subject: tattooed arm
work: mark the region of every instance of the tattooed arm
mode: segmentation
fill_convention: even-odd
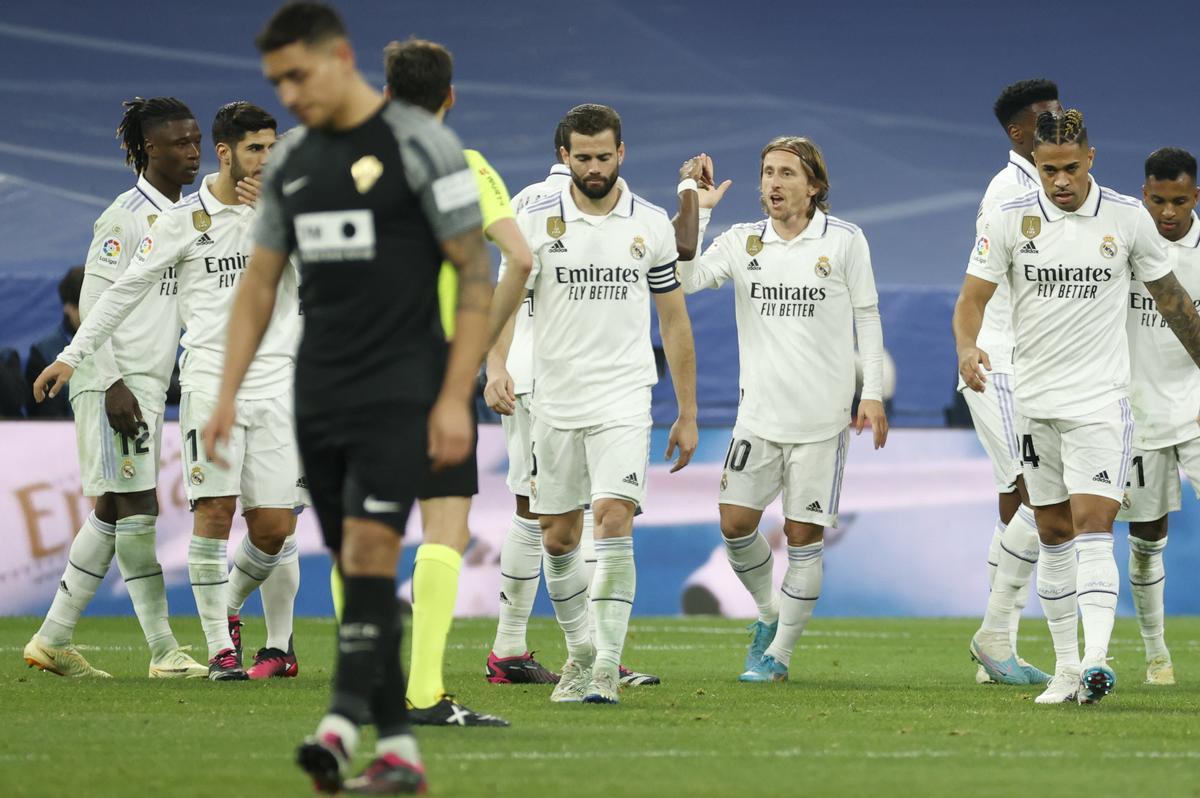
[[[1144,282],[1153,297],[1160,314],[1183,345],[1194,362],[1200,367],[1200,316],[1197,312],[1192,298],[1182,286],[1173,272],[1169,272],[1158,280]]]

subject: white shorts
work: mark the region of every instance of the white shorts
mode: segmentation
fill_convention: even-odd
[[[513,414],[509,416],[501,416],[509,461],[507,476],[507,484],[510,491],[516,496],[528,497],[530,493],[530,440],[532,419],[531,414],[531,394],[517,395]]]
[[[287,395],[268,399],[238,400],[236,410],[237,419],[224,455],[230,466],[227,470],[208,460],[205,455],[202,434],[216,404],[216,397],[196,392],[183,393],[180,406],[180,430],[182,438],[184,482],[190,503],[205,498],[234,496],[240,497],[243,511],[259,508],[293,508],[302,505],[301,492],[302,476],[295,436],[291,397]]]
[[[552,515],[570,512],[602,498],[624,499],[640,506],[644,500],[651,422],[648,412],[644,418],[627,419],[576,429],[553,428],[535,417],[531,427],[530,509],[533,513]]]
[[[105,409],[105,391],[85,391],[71,398],[71,403],[74,415],[77,446],[83,492],[86,497],[98,497],[107,493],[135,493],[155,489],[161,446],[162,416],[147,409],[142,397],[136,396],[145,423],[136,439],[128,439],[111,429]]]
[[[1021,473],[1021,464],[1014,418],[1015,414],[1011,375],[999,373],[990,374],[986,389],[982,394],[965,387],[962,393],[971,415],[976,433],[992,464],[996,491],[1001,494],[1010,493],[1016,490],[1016,479]]]
[[[837,527],[838,510],[849,438],[849,428],[822,442],[782,444],[764,440],[737,424],[726,457],[721,481],[719,502],[763,511],[782,491],[784,518],[794,521],[828,527]]]
[[[1154,521],[1181,509],[1181,495],[1180,466],[1188,477],[1200,499],[1200,439],[1194,439],[1169,447],[1152,450],[1133,449],[1127,480],[1125,498],[1117,517],[1119,521],[1147,522]]]
[[[1017,415],[1017,422],[1024,479],[1034,507],[1059,504],[1075,494],[1090,494],[1103,496],[1119,502],[1123,501],[1132,448],[1133,419],[1128,400],[1121,400],[1086,416],[1069,419],[1030,419]]]

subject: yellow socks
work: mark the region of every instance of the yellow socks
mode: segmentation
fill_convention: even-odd
[[[413,582],[413,615],[411,657],[407,698],[415,708],[429,708],[444,696],[443,665],[445,649],[455,607],[462,557],[454,548],[445,545],[425,543],[418,547],[415,560]]]
[[[332,601],[336,620],[340,624],[342,618],[345,601],[344,584],[342,576],[336,562],[331,566],[330,579],[330,588]]]

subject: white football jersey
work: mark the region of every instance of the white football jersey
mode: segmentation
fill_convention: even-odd
[[[1196,421],[1200,405],[1200,372],[1183,346],[1158,312],[1154,300],[1141,280],[1141,272],[1135,268],[1130,288],[1127,320],[1132,376],[1130,396],[1135,422],[1134,445],[1140,449],[1151,450],[1173,446],[1200,437],[1200,425]],[[1200,220],[1193,211],[1191,229],[1177,243],[1164,240],[1166,247],[1176,252],[1175,275],[1194,301],[1200,300]]]
[[[506,362],[506,367],[513,381],[515,395],[528,394],[532,389],[533,376],[532,348],[534,297],[530,291],[517,312],[513,336]],[[514,212],[518,212],[531,203],[550,195],[556,195],[571,183],[570,170],[565,164],[554,164],[546,179],[522,189],[511,201]],[[506,268],[506,262],[502,260],[500,270],[501,276]]]
[[[168,269],[179,277],[179,311],[185,330],[182,340],[184,352],[180,360],[180,388],[216,396],[219,390],[224,362],[226,331],[237,284],[252,255],[254,210],[247,205],[223,205],[212,194],[208,184],[216,175],[206,176],[199,189],[162,214],[144,240],[126,273],[103,295],[88,323],[81,326],[69,348],[86,354],[115,329],[125,326],[122,320],[152,287],[154,276]],[[266,399],[291,392],[295,355],[300,329],[298,292],[295,271],[289,262],[281,277],[272,319],[238,393],[239,399]]]
[[[528,204],[517,215],[517,222],[530,245],[534,266],[526,288],[533,289],[537,308],[533,318],[534,384],[532,394],[534,416],[557,428],[576,428],[644,415],[649,412],[651,387],[658,381],[650,334],[650,292],[667,292],[680,287],[675,274],[676,250],[674,230],[666,211],[639,198],[623,184],[615,209],[605,216],[586,215],[574,204],[569,184],[558,193]]]
[[[89,358],[60,358],[77,369],[69,385],[72,396],[85,391],[105,390],[116,378],[121,378],[143,403],[156,412],[162,412],[179,342],[179,325],[176,303],[176,279],[174,273],[165,270],[156,277],[157,286],[138,307],[132,309],[127,320],[100,352]],[[173,204],[142,176],[135,186],[117,197],[94,224],[94,232],[85,263],[85,277],[113,284],[125,272],[147,232],[158,217]],[[85,321],[93,311],[91,297],[80,297],[80,315]]]
[[[978,347],[988,353],[993,373],[1013,374],[1012,358],[1014,343],[1011,302],[1007,283],[1001,281],[986,307],[980,332],[977,341]],[[1010,151],[1008,165],[995,175],[990,182],[978,209],[976,224],[976,236],[982,235],[985,218],[989,212],[1002,202],[1040,188],[1040,182],[1034,165],[1022,157]],[[960,378],[960,389],[966,386]]]
[[[854,309],[876,306],[878,300],[866,237],[858,227],[817,210],[804,232],[789,241],[782,240],[768,220],[734,225],[715,240],[696,261],[679,265],[680,279],[688,294],[733,281],[740,362],[738,423],[763,439],[778,443],[803,443],[827,440],[848,426],[856,383]],[[877,364],[880,375],[863,375],[866,385],[882,385],[881,363]]]
[[[1103,188],[1089,178],[1089,193],[1080,208],[1072,213],[1062,211],[1039,189],[999,205],[988,214],[969,261],[967,273],[994,283],[1008,282],[1011,290],[1016,345],[1014,358],[1016,411],[1030,419],[1069,419],[1084,416],[1128,397],[1130,374],[1125,318],[1132,269],[1144,280],[1158,280],[1171,271],[1174,259],[1139,200]]]

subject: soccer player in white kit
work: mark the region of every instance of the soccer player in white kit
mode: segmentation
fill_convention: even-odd
[[[694,349],[686,306],[675,275],[675,231],[666,213],[617,182],[624,152],[619,115],[608,106],[583,104],[563,117],[568,130],[565,152],[572,183],[560,192],[528,205],[517,216],[535,259],[529,283],[538,304],[534,315],[530,509],[538,515],[543,534],[547,588],[566,637],[568,658],[551,700],[618,703],[619,664],[635,592],[632,528],[634,513],[644,498],[649,452],[651,389],[657,378],[650,338],[649,297],[654,297],[680,415],[669,434],[667,457],[680,448],[674,471],[687,465],[697,445]],[[594,512],[597,567],[590,589],[578,549],[583,505],[590,503]],[[589,619],[589,601],[595,617],[594,644]]]
[[[1151,295],[1135,270],[1131,283],[1127,319],[1131,366],[1130,402],[1135,422],[1132,459],[1126,482],[1126,498],[1116,520],[1129,521],[1129,576],[1133,601],[1145,648],[1147,685],[1175,685],[1172,658],[1164,640],[1164,553],[1168,534],[1168,513],[1181,509],[1179,468],[1183,469],[1194,489],[1200,486],[1200,431],[1195,412],[1196,397],[1200,395],[1200,373],[1165,322]],[[1178,258],[1174,273],[1190,296],[1200,296],[1200,228],[1195,210],[1197,199],[1197,160],[1186,150],[1169,147],[1155,151],[1146,159],[1143,201],[1161,235]]]
[[[106,677],[110,674],[92,667],[72,643],[74,628],[115,557],[151,651],[150,678],[204,676],[208,670],[180,649],[170,627],[162,570],[155,553],[156,487],[162,419],[179,338],[175,274],[167,271],[155,276],[156,288],[130,315],[129,323],[91,357],[72,362],[78,370],[71,391],[83,492],[97,503],[70,546],[67,565],[44,623],[22,652],[27,664],[61,675]],[[191,111],[179,100],[168,96],[127,101],[118,131],[128,164],[137,172],[137,184],[117,197],[95,223],[80,300],[81,317],[86,321],[100,297],[127,269],[145,235],[158,216],[179,199],[182,186],[192,184],[199,170],[201,134]],[[39,376],[34,385],[35,400],[57,395],[66,382],[52,382]]]
[[[526,633],[542,569],[543,552],[541,532],[537,517],[529,508],[532,360],[533,292],[528,292],[517,314],[510,318],[488,356],[486,366],[487,380],[484,395],[490,408],[501,415],[509,461],[507,484],[516,501],[516,509],[500,555],[501,588],[496,636],[485,666],[485,678],[493,684],[556,683],[560,677],[536,661],[528,647]],[[561,159],[568,144],[569,129],[561,121],[555,129],[554,150],[559,159],[542,182],[529,185],[512,198],[513,209],[518,212],[534,201],[558,194],[571,183],[570,170]],[[580,548],[589,585],[595,572],[594,518],[589,505],[583,512]],[[650,686],[662,683],[660,677],[619,666],[620,683],[625,686]],[[680,240],[685,235],[694,239],[694,228],[684,231],[676,219],[676,246],[681,249],[695,246]]]
[[[1022,466],[1041,541],[1036,585],[1056,651],[1055,675],[1036,703],[1095,703],[1112,691],[1116,676],[1106,661],[1118,594],[1118,572],[1113,556],[1112,525],[1124,494],[1134,427],[1129,401],[1130,369],[1125,320],[1131,270],[1136,272],[1155,301],[1161,315],[1183,343],[1194,362],[1200,362],[1200,317],[1172,270],[1175,254],[1168,251],[1140,202],[1097,185],[1088,174],[1094,157],[1080,112],[1072,108],[1060,116],[1045,111],[1037,119],[1035,157],[1042,188],[1002,204],[988,214],[974,248],[953,322],[962,376],[972,390],[984,390],[991,356],[977,344],[983,313],[997,283],[1007,281],[1011,290],[1015,339],[1015,399]],[[1083,616],[1084,654],[1080,661],[1076,614]]]
[[[990,595],[983,623],[971,642],[971,656],[980,662],[976,672],[977,683],[1043,684],[1051,677],[1018,657],[1016,652],[1019,619],[1028,599],[1028,587],[1038,556],[1039,545],[1033,512],[1028,503],[1017,447],[1013,402],[1013,348],[1012,314],[1007,285],[1000,283],[985,310],[978,345],[990,354],[992,384],[982,393],[968,390],[960,376],[958,386],[971,414],[976,433],[991,462],[999,501],[999,516],[990,541],[987,560]],[[1058,87],[1047,79],[1030,79],[1011,84],[1002,91],[994,105],[994,114],[1011,142],[1007,165],[990,181],[977,214],[976,235],[981,235],[984,218],[996,205],[1037,188],[1039,183],[1033,157],[1036,117],[1043,111],[1059,112]]]
[[[293,429],[291,391],[300,324],[298,293],[294,269],[285,270],[269,328],[239,392],[238,420],[223,462],[207,459],[200,436],[216,402],[225,350],[225,331],[233,295],[252,248],[253,208],[239,200],[238,182],[259,177],[276,138],[276,120],[259,107],[237,101],[217,110],[212,132],[221,171],[204,178],[198,191],[163,212],[146,236],[131,266],[103,296],[58,363],[58,379],[70,379],[69,364],[94,352],[153,288],[158,275],[168,270],[178,277],[180,317],[185,327],[180,379],[182,392],[180,427],[186,490],[194,512],[194,531],[189,550],[189,575],[209,650],[208,678],[217,681],[248,679],[241,662],[240,610],[249,594],[266,580],[285,556],[293,578],[281,580],[282,595],[263,595],[269,637],[250,671],[257,678],[297,674],[297,667],[291,643],[293,602],[299,582],[294,532],[300,470]],[[249,531],[228,568],[227,542],[239,496]]]
[[[767,219],[734,225],[714,241],[699,259],[679,264],[680,279],[688,294],[733,282],[740,357],[739,409],[720,484],[719,503],[721,529],[731,567],[755,600],[759,610],[740,680],[746,682],[787,681],[793,649],[810,619],[821,589],[824,527],[836,527],[856,381],[854,347],[857,334],[864,380],[855,427],[860,432],[870,422],[876,449],[885,445],[888,428],[882,399],[883,343],[877,296],[867,242],[860,228],[828,214],[829,175],[820,149],[805,137],[779,136],[764,146],[760,158],[760,192]],[[769,543],[757,530],[764,510],[782,492],[789,565],[777,595],[772,586],[773,557]],[[681,176],[698,178],[702,163],[705,183],[711,183],[711,161],[702,156],[685,164]],[[700,207],[711,209],[728,185],[701,192]],[[701,238],[712,211],[700,214]]]

